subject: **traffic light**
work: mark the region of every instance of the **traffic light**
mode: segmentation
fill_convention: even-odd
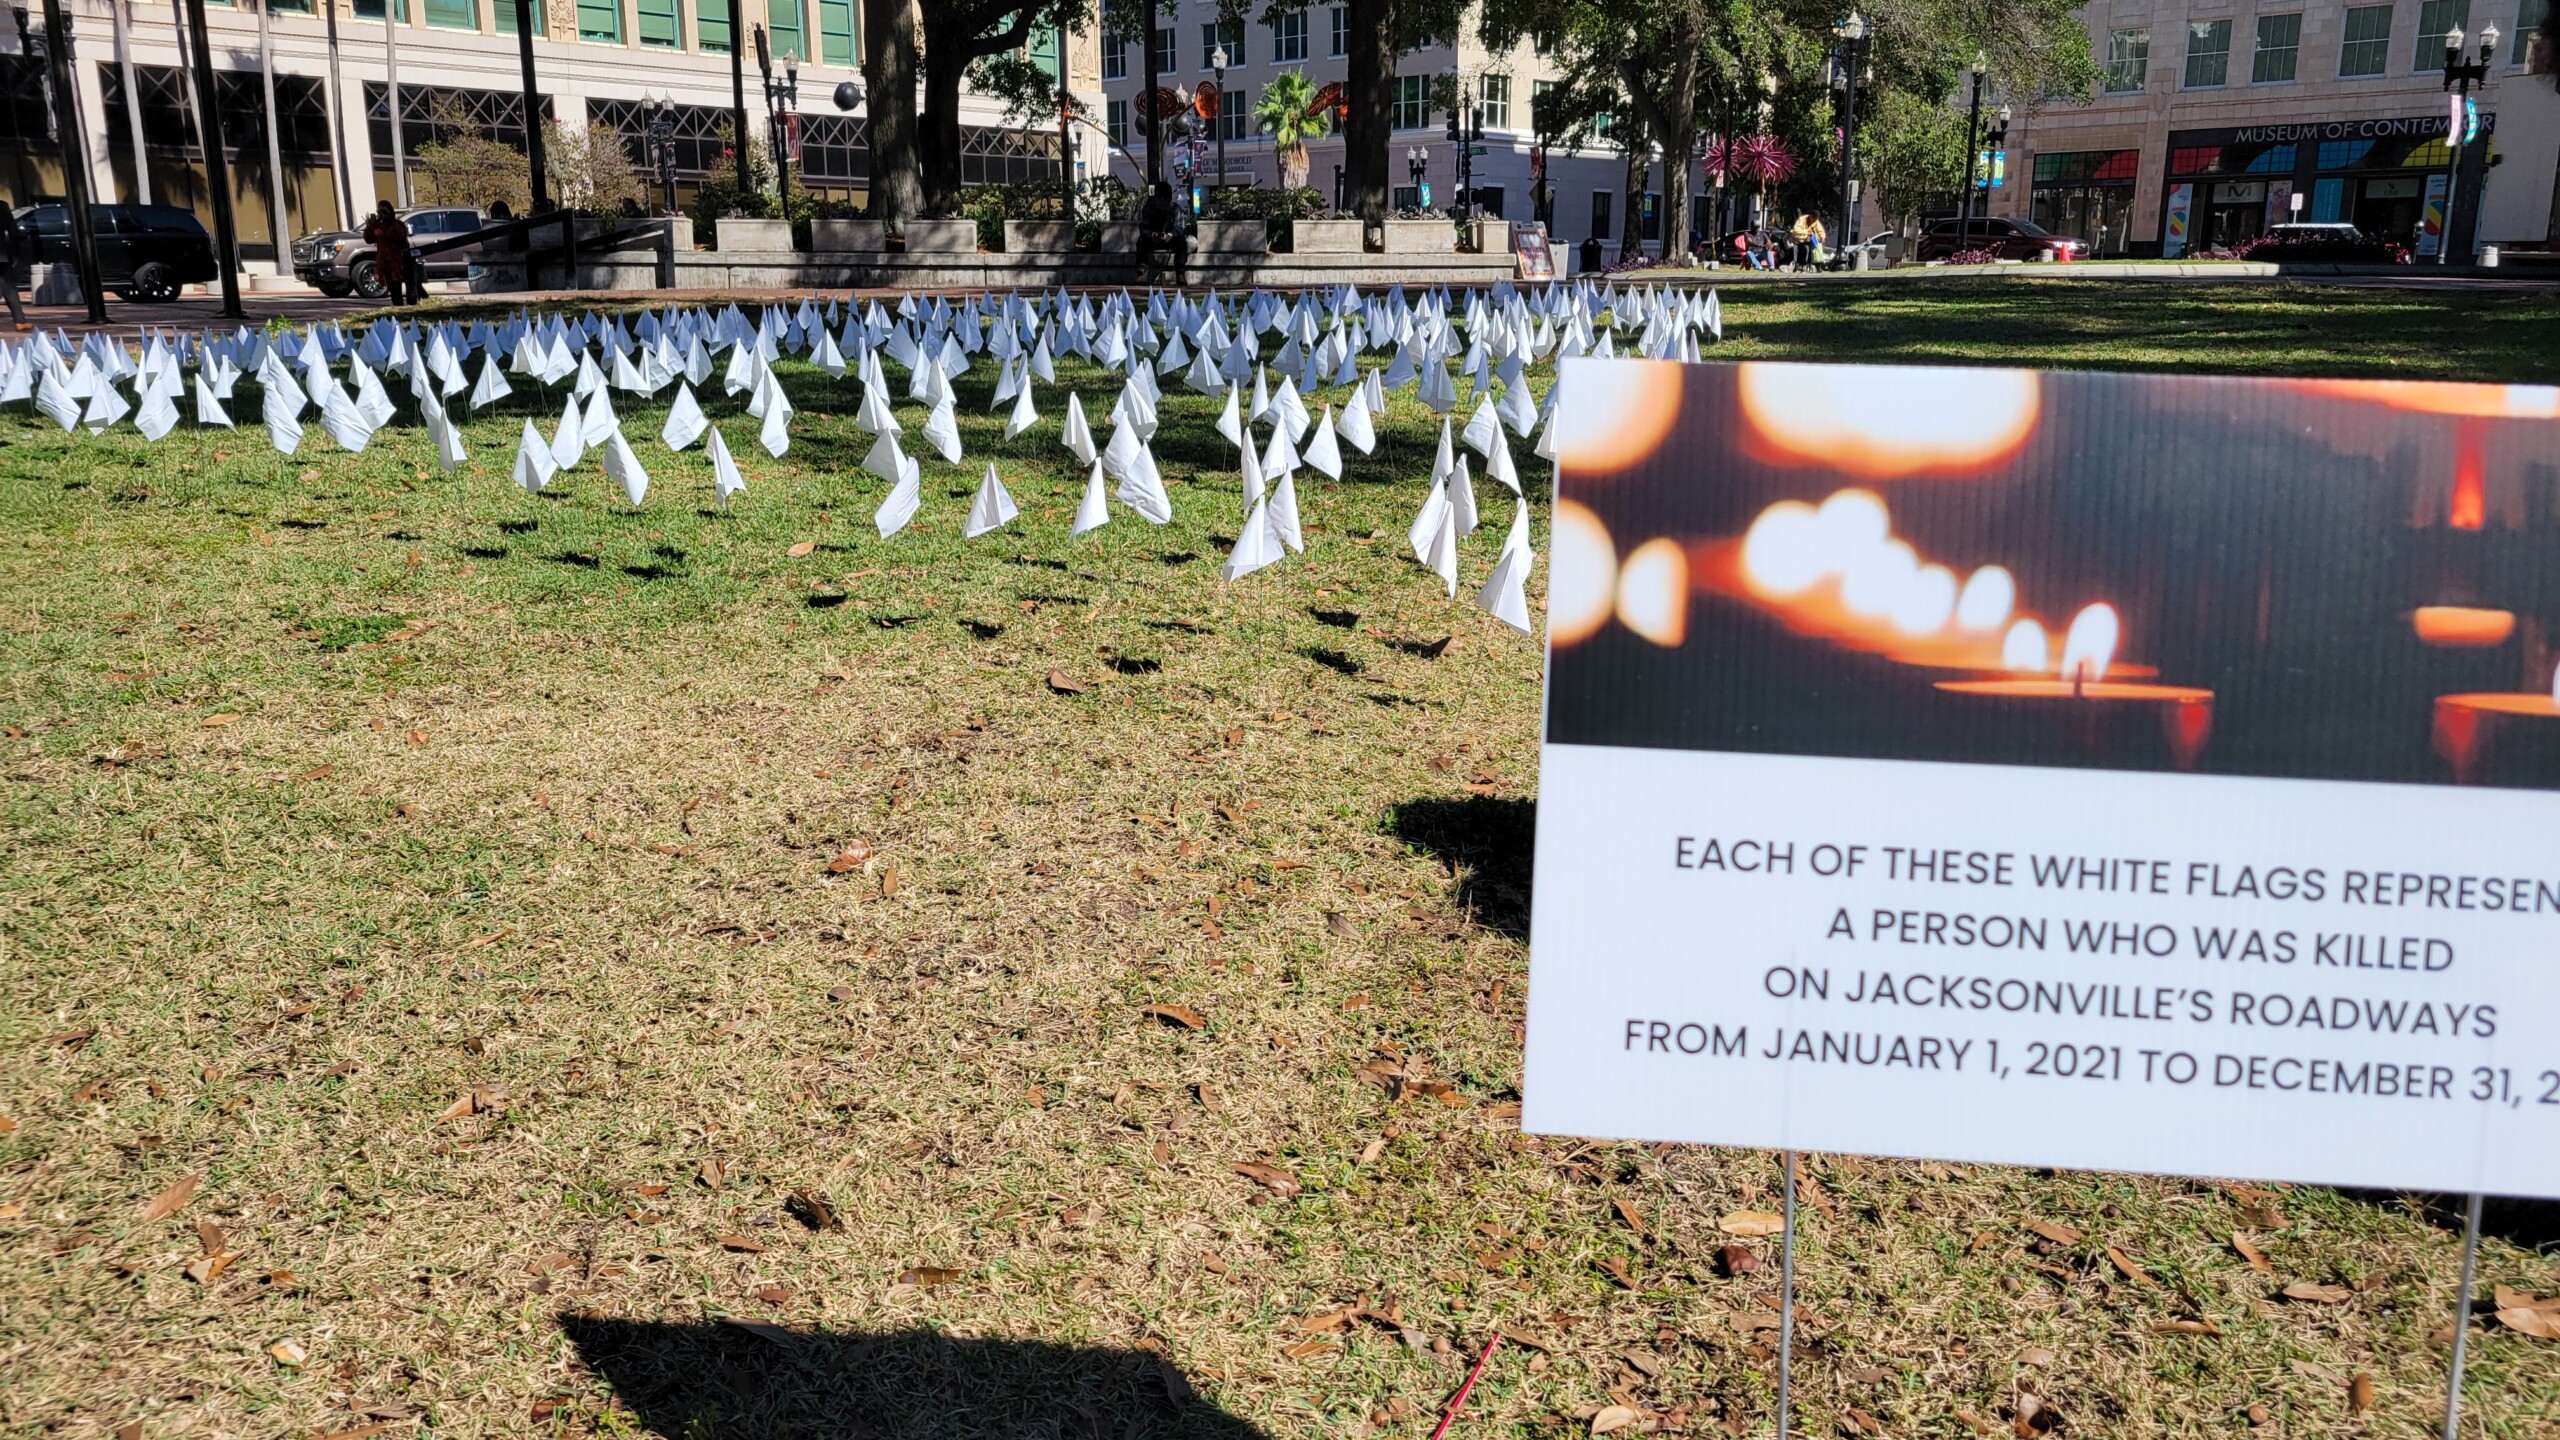
[[[1460,110],[1453,104],[1448,114],[1445,130],[1446,139],[1454,145],[1461,140],[1461,119]]]

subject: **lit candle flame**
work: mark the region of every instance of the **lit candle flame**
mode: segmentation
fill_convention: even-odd
[[[2104,680],[2120,637],[2120,620],[2112,605],[2093,602],[2074,616],[2067,630],[2062,652],[2062,673],[2075,687]]]
[[[1956,607],[1956,620],[1966,630],[1987,632],[2001,627],[2008,618],[2014,606],[2016,589],[2013,577],[2004,567],[1993,565],[1977,569],[1966,581]]]
[[[1616,597],[1616,615],[1623,625],[1656,645],[1675,649],[1683,642],[1690,595],[1687,554],[1676,541],[1659,537],[1631,551],[1620,571]]]
[[[2021,618],[2011,625],[2004,637],[2001,652],[2001,662],[2004,668],[2016,673],[2043,674],[2050,663],[2049,639],[2045,628],[2034,619]]]

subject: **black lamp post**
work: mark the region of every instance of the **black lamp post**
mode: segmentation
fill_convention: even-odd
[[[1854,173],[1854,137],[1857,86],[1864,68],[1868,45],[1867,23],[1856,10],[1833,28],[1838,44],[1834,60],[1834,78],[1841,95],[1841,138],[1842,202],[1839,253],[1845,255],[1855,241],[1857,225],[1857,194]]]
[[[671,98],[655,98],[647,102],[648,116],[646,130],[652,161],[664,193],[665,214],[672,216],[679,213],[676,191],[677,172],[675,144],[674,106]]]
[[[44,0],[45,34],[40,42],[29,33],[23,6],[14,11],[22,52],[47,61],[47,82],[63,170],[65,207],[75,266],[83,293],[89,324],[107,323],[90,206],[88,153],[77,110],[72,35],[61,0]]]
[[[1426,147],[1408,147],[1407,157],[1409,178],[1416,192],[1417,208],[1428,210],[1427,172],[1428,168],[1428,152]]]
[[[778,207],[784,217],[788,217],[789,118],[796,108],[797,51],[786,51],[784,57],[784,77],[778,82],[773,75],[771,55],[765,28],[759,24],[755,31],[755,41],[776,166]]]
[[[1228,128],[1226,113],[1228,102],[1225,80],[1229,56],[1224,44],[1219,44],[1212,51],[1211,66],[1216,84],[1217,106],[1213,119],[1217,126],[1217,142],[1218,174],[1215,189],[1222,190],[1227,186],[1228,177],[1226,143]]]
[[[2440,266],[2451,264],[2463,153],[2471,112],[2469,96],[2474,85],[2484,86],[2491,80],[2500,31],[2491,23],[2481,30],[2476,60],[2466,61],[2463,54],[2464,32],[2457,26],[2445,34],[2444,89],[2461,97],[2450,113],[2448,135],[2450,158],[2447,194],[2437,259]]]
[[[1970,222],[1973,213],[1974,181],[1977,160],[1982,94],[1987,58],[1978,50],[1967,70],[1971,83],[1971,96],[1969,104],[1963,191],[1960,202],[1960,227],[1957,247],[1959,251],[1969,249]]]

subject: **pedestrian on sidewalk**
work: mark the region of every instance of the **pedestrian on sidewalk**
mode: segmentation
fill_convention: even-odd
[[[13,213],[4,205],[0,205],[0,298],[4,298],[15,332],[26,333],[32,328],[20,301],[15,275],[17,261],[21,250],[33,251],[32,239],[18,223]]]
[[[410,304],[410,288],[407,283],[411,257],[409,232],[390,200],[382,200],[374,215],[368,218],[362,232],[363,240],[374,247],[377,280],[386,290],[393,305],[397,306]]]

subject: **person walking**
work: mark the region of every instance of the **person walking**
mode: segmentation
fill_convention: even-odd
[[[377,280],[387,291],[392,304],[402,307],[410,303],[410,288],[407,283],[411,258],[409,232],[390,200],[383,200],[363,228],[362,239],[373,247]]]
[[[0,298],[4,298],[15,332],[26,333],[32,329],[21,303],[17,288],[16,265],[22,250],[33,252],[32,238],[18,223],[13,213],[4,205],[0,205]]]

